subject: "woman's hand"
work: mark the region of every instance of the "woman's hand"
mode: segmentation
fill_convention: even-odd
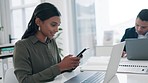
[[[80,60],[80,58],[72,56],[74,55],[69,55],[65,57],[64,58],[59,64],[58,64],[61,72],[65,70],[70,70],[68,69],[77,68],[75,67],[79,66]]]

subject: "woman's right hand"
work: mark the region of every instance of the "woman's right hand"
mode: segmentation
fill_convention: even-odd
[[[67,70],[75,68],[78,66],[79,66],[80,60],[80,58],[76,57],[73,56],[73,55],[69,55],[65,57],[64,58],[58,65],[59,67],[61,72],[65,70]]]

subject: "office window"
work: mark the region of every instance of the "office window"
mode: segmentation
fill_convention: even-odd
[[[146,0],[138,1],[130,0],[75,0],[75,6],[74,8],[76,16],[75,21],[76,26],[75,31],[76,34],[75,35],[74,33],[75,37],[76,53],[80,52],[78,51],[85,47],[89,47],[93,50],[89,50],[88,56],[92,56],[95,55],[95,51],[93,51],[96,45],[111,45],[117,43],[119,43],[124,33],[126,28],[133,27],[135,24],[135,20],[137,15],[141,9],[148,9],[148,5],[145,3],[148,3],[148,1]],[[110,40],[113,41],[109,44],[103,43],[107,41],[105,41],[105,37],[113,38]]]
[[[116,43],[120,42],[121,39],[124,33],[126,28],[129,28],[134,26],[135,24],[135,20],[137,15],[140,11],[142,9],[148,9],[148,5],[146,4],[148,1],[146,0],[139,0],[141,1],[137,0],[138,1],[130,0],[95,0],[95,5],[96,21],[96,33],[97,41],[97,45],[103,45],[104,41],[103,41],[106,34],[104,33],[107,31],[112,31],[113,37],[112,36],[113,40],[113,44]]]
[[[2,23],[2,19],[1,12],[0,13],[0,35],[2,35],[3,29]],[[1,39],[0,44],[4,41],[1,41],[4,39],[0,37],[0,41]]]
[[[81,50],[86,47],[90,48],[91,49],[87,50],[87,53],[85,53],[84,59],[86,59],[91,55],[93,56],[95,52],[94,51],[96,44],[96,38],[95,40],[96,32],[95,16],[95,9],[94,0],[75,0],[75,6],[76,20],[75,18],[76,23],[75,34],[76,32],[75,37],[76,43],[75,41],[76,49],[76,53],[77,53]]]
[[[1,21],[2,23],[1,15],[1,11],[0,13],[0,29],[1,31],[2,24]]]
[[[39,0],[9,0],[10,6],[10,10],[11,26],[11,31],[10,38],[9,42],[14,43],[18,40],[22,38],[21,37],[27,28],[27,25],[30,20],[31,17],[34,9],[38,3],[39,4],[41,1]]]

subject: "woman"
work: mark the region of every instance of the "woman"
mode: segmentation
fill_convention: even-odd
[[[76,57],[72,56],[74,55],[70,55],[66,56],[62,61],[59,55],[58,48],[55,41],[53,37],[58,30],[58,26],[59,26],[61,22],[60,19],[60,13],[55,6],[49,3],[40,3],[35,9],[32,17],[28,25],[28,28],[22,37],[22,40],[20,40],[15,44],[14,57],[14,66],[15,70],[14,72],[19,82],[20,83],[37,83],[46,82],[54,80],[55,77],[60,74],[66,70],[72,69],[77,67],[79,64],[80,58]]]

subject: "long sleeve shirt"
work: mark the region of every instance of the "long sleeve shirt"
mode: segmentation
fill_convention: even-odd
[[[54,39],[53,39],[46,43],[41,42],[34,36],[30,36],[29,38],[21,40],[17,42],[16,41],[14,52],[14,56],[13,58],[15,71],[14,72],[19,82],[20,83],[41,83],[49,81],[54,80],[55,77],[61,73],[59,68],[57,64],[58,63],[62,60],[61,59],[59,55],[57,46]]]

